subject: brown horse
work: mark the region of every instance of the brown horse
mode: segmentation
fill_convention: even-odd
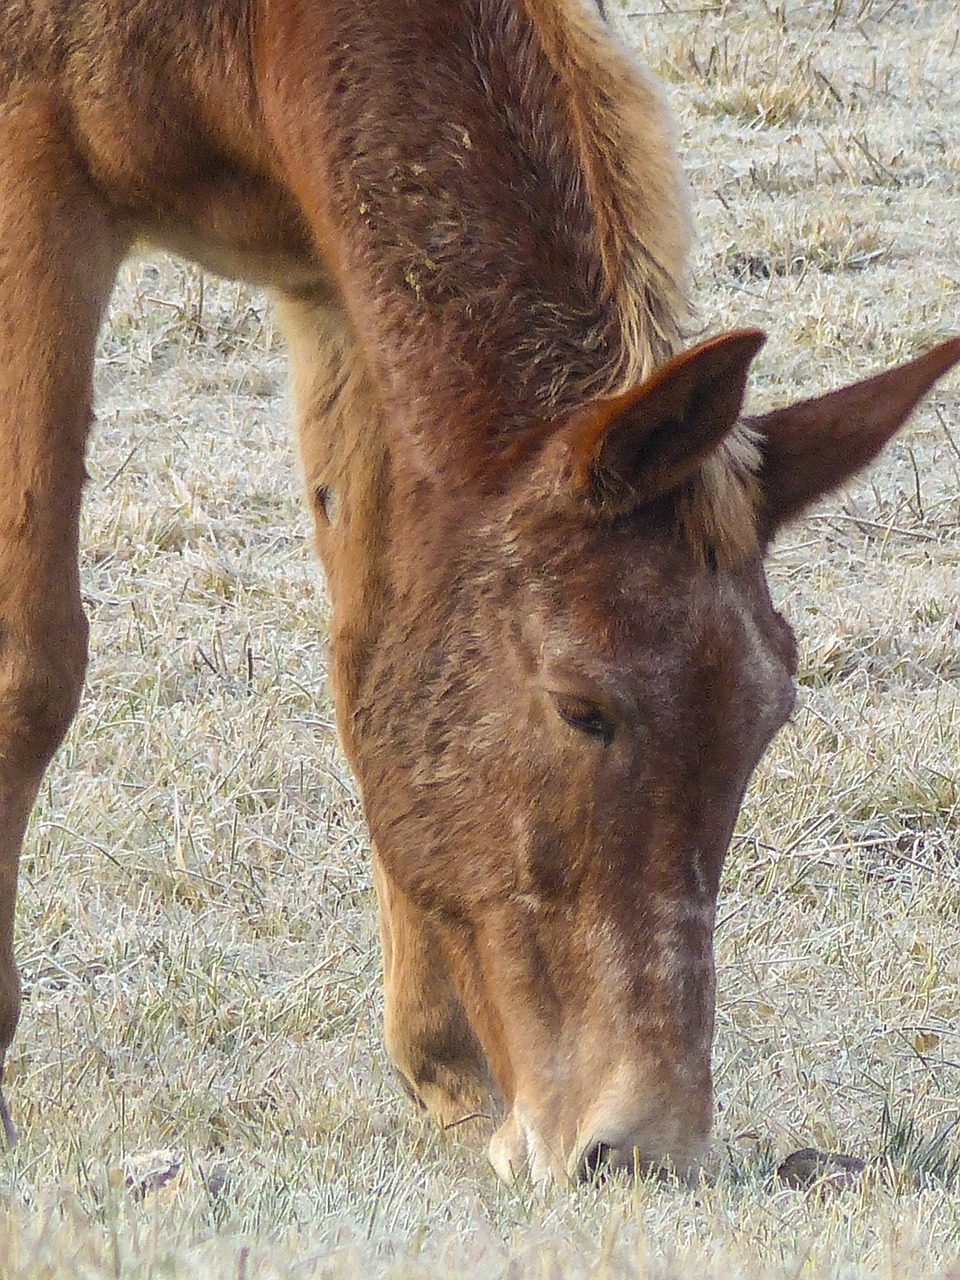
[[[655,93],[587,0],[3,0],[0,28],[0,1062],[14,1032],[20,999],[12,938],[19,844],[41,776],[77,708],[87,655],[76,558],[94,346],[118,263],[143,238],[275,290],[289,338],[304,474],[334,604],[332,674],[342,741],[359,778],[372,834],[384,949],[387,1046],[411,1091],[443,1122],[461,1117],[492,1091],[505,1108],[490,1154],[498,1173],[546,1178],[653,1161],[690,1162],[710,1127],[714,912],[721,865],[749,773],[793,704],[794,639],[768,597],[761,558],[778,527],[872,458],[935,379],[960,357],[958,340],[864,384],[743,424],[739,419],[748,364],[763,340],[755,330],[728,334],[680,355],[686,228],[681,184]]]

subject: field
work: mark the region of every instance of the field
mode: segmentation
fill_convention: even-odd
[[[379,1040],[379,960],[364,827],[353,781],[337,749],[324,679],[325,596],[312,556],[287,423],[284,352],[266,298],[169,259],[126,266],[101,343],[82,553],[83,590],[92,625],[92,660],[83,708],[48,777],[27,835],[17,937],[26,998],[7,1083],[22,1142],[0,1158],[0,1280],[69,1276],[253,1280],[268,1277],[660,1278],[960,1276],[960,375],[944,381],[873,471],[783,535],[771,560],[771,586],[801,641],[800,706],[752,781],[724,875],[718,936],[717,1126],[702,1178],[690,1187],[647,1180],[542,1195],[498,1185],[477,1143],[424,1125],[397,1090]],[[755,323],[771,335],[757,362],[750,403],[756,410],[842,384],[960,332],[960,31],[954,0],[629,0],[621,20],[669,95],[694,204],[696,333]],[[783,1157],[805,1146],[874,1160],[874,1174],[799,1190],[776,1176]]]

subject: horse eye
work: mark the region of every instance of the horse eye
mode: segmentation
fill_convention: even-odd
[[[585,699],[573,697],[560,697],[555,695],[558,713],[563,721],[572,728],[583,734],[596,738],[608,745],[612,742],[614,735],[614,726],[607,713],[595,704]]]

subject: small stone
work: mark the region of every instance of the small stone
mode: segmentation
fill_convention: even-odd
[[[820,1187],[840,1189],[857,1184],[867,1167],[867,1162],[861,1158],[836,1152],[825,1152],[812,1148],[804,1148],[789,1154],[777,1168],[776,1177],[787,1186],[799,1189],[808,1189],[816,1184]]]

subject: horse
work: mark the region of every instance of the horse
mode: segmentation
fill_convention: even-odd
[[[493,1104],[502,1109],[488,1152],[500,1177],[561,1181],[662,1164],[683,1170],[695,1162],[711,1127],[715,915],[720,871],[749,774],[792,708],[797,645],[768,593],[762,561],[779,528],[871,460],[960,353],[959,339],[855,386],[749,419],[742,415],[748,369],[765,335],[745,328],[686,347],[688,219],[683,183],[660,94],[589,0],[4,0],[0,13],[0,1064],[16,1031],[20,992],[12,940],[19,851],[32,800],[80,700],[88,644],[78,573],[78,533],[96,341],[119,263],[143,241],[272,290],[288,340],[302,476],[332,599],[330,675],[342,745],[358,779],[370,832],[383,947],[386,1046],[409,1093],[443,1125]],[[16,1131],[0,1093],[0,1116],[9,1143]]]

